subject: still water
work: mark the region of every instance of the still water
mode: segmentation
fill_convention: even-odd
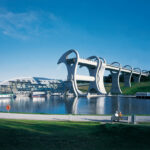
[[[11,112],[15,112],[34,113],[38,113],[59,114],[111,114],[115,112],[117,110],[121,111],[124,114],[133,114],[131,113],[138,114],[150,114],[150,100],[146,99],[142,100],[142,99],[131,98],[127,98],[118,96],[114,97],[103,97],[89,98],[91,99],[80,97],[82,98],[62,98],[55,96],[51,96],[53,97],[45,98],[17,98],[12,100],[8,99],[0,99],[0,111],[2,112],[6,111],[6,107],[9,103],[11,107],[10,113]]]

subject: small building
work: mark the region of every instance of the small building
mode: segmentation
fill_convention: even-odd
[[[51,79],[47,78],[39,77],[18,77],[20,78],[15,78],[8,80],[0,82],[0,93],[16,93],[20,91],[31,91],[29,92],[36,91],[48,91],[52,93],[55,92],[62,92],[63,90],[63,86],[64,82],[60,80]]]

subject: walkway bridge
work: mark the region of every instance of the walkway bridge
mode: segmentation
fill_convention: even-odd
[[[61,56],[58,62],[58,64],[63,63],[66,65],[68,73],[67,80],[67,90],[74,93],[76,97],[77,96],[86,96],[90,94],[104,95],[107,94],[104,85],[104,74],[105,70],[109,70],[112,76],[112,84],[111,93],[114,94],[121,94],[122,92],[120,88],[119,81],[120,73],[123,72],[124,74],[124,85],[127,87],[131,87],[131,78],[133,75],[134,82],[140,82],[141,75],[142,76],[149,76],[149,72],[144,70],[143,71],[139,68],[133,68],[129,65],[123,66],[123,68],[119,62],[114,62],[111,64],[107,64],[105,59],[95,56],[87,57],[89,58],[85,59],[79,57],[79,53],[75,50],[72,49],[68,51]],[[89,83],[89,87],[87,93],[84,93],[79,90],[77,85],[77,81],[88,81]],[[78,75],[77,72],[77,68],[79,64],[79,67],[83,67],[84,66],[88,68],[89,72],[89,76]],[[74,58],[69,58],[69,54],[70,56],[73,52],[74,53],[76,57]]]

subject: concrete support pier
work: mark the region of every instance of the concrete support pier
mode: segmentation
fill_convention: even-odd
[[[114,94],[121,94],[122,92],[120,88],[119,80],[120,74],[120,70],[118,71],[109,71],[111,72],[112,80],[112,84],[111,93]],[[115,62],[110,65],[112,65],[116,64],[120,66],[118,67],[121,67],[120,63],[116,62]]]
[[[132,72],[133,70],[131,66],[127,65],[123,67],[124,69],[128,67],[130,67],[128,68],[132,71],[130,73],[124,72],[124,86],[127,87],[131,87],[131,82]]]
[[[96,94],[106,94],[106,89],[105,91],[104,83],[103,79],[105,70],[105,65],[106,63],[104,59],[96,57],[97,56],[92,56],[86,59],[93,61],[91,60],[94,59],[97,61],[97,66],[95,68],[91,67],[88,67],[90,76],[94,76],[95,77],[95,81],[91,82],[90,82],[88,91],[89,95],[90,93],[93,94],[91,93]]]
[[[68,73],[67,78],[68,85],[66,87],[66,91],[68,91],[72,93],[74,93],[75,96],[78,96],[78,90],[76,89],[77,87],[76,83],[77,84],[75,81],[76,81],[74,74],[76,74],[76,71],[78,63],[79,55],[77,51],[73,50],[70,50],[63,54],[62,57],[59,59],[58,64],[60,63],[64,63],[66,65]],[[68,60],[68,56],[72,53],[74,53],[76,56],[76,58],[70,60],[69,58]]]
[[[142,72],[140,68],[135,68],[132,70],[138,71],[140,73],[137,75],[133,75],[133,79],[135,83],[140,83],[141,75]]]

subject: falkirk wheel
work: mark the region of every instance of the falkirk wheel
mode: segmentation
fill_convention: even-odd
[[[119,81],[120,73],[123,72],[124,74],[124,86],[129,87],[131,87],[131,78],[133,75],[134,82],[140,82],[141,75],[142,76],[149,76],[149,73],[145,70],[143,71],[139,68],[133,68],[129,65],[123,66],[123,68],[119,62],[114,62],[110,64],[107,64],[105,59],[97,56],[92,56],[85,59],[81,58],[80,57],[78,51],[71,49],[63,54],[58,61],[58,64],[63,63],[66,65],[67,71],[68,72],[67,79],[66,84],[67,82],[66,91],[70,91],[70,93],[74,93],[74,96],[86,96],[95,94],[98,95],[103,95],[107,94],[105,89],[104,82],[104,74],[105,70],[109,70],[111,74],[112,78],[112,84],[111,93],[114,94],[121,94],[122,92],[120,88]],[[89,82],[89,87],[87,92],[85,93],[79,90],[77,84],[78,81],[82,81]],[[78,66],[83,67],[87,67],[87,68],[89,72],[89,76],[82,75],[78,75],[77,72],[77,68]],[[70,58],[68,57],[72,54],[76,55],[74,56],[76,57]]]

